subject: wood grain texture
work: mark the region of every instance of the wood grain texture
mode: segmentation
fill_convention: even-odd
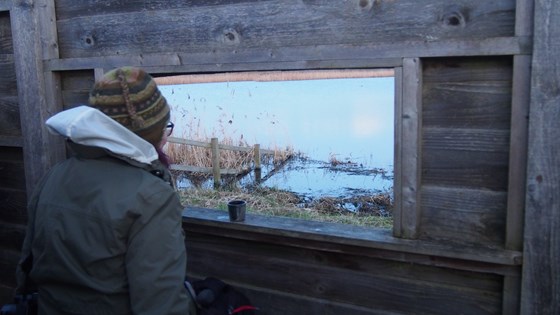
[[[10,13],[11,24],[13,28],[12,35],[18,40],[14,40],[14,63],[17,75],[18,95],[22,133],[24,141],[24,154],[27,191],[33,191],[35,185],[42,176],[53,165],[64,158],[65,150],[63,140],[48,133],[43,122],[54,113],[60,111],[61,104],[46,103],[48,93],[45,90],[45,79],[42,69],[42,56],[40,35],[37,31],[39,9],[25,1],[16,1]]]
[[[27,195],[25,191],[17,189],[0,188],[0,217],[3,222],[15,223],[20,224],[27,224],[27,212],[26,208],[27,204]],[[0,227],[1,230],[4,227]],[[7,246],[11,246],[8,243]]]
[[[8,54],[0,54],[0,132],[0,136],[21,137],[20,114],[18,105],[17,82],[13,55],[12,51]],[[2,36],[2,26],[0,24],[0,39]]]
[[[301,250],[293,250],[282,245],[275,246],[220,237],[209,239],[205,236],[190,235],[187,228],[187,249],[190,258],[188,268],[195,275],[214,275],[239,284],[244,283],[251,287],[290,293],[294,295],[316,299],[318,304],[328,305],[332,303],[347,304],[380,311],[400,313],[406,304],[406,313],[444,314],[452,307],[460,307],[464,314],[491,314],[499,310],[501,303],[501,277],[467,272],[463,273],[454,271],[380,260],[349,256],[343,253],[323,253],[319,251]],[[296,308],[297,304],[290,302],[287,307]],[[418,300],[418,295],[422,295],[424,299]],[[298,313],[306,313],[301,308]],[[439,301],[434,306],[433,300]],[[286,276],[278,277],[279,273]]]
[[[560,59],[557,52],[560,51],[560,2],[553,0],[535,1],[534,53],[532,62],[531,89],[531,100],[529,112],[529,135],[525,224],[524,253],[524,263],[521,304],[521,314],[560,314],[560,263],[560,180],[560,130],[558,123],[560,119]]]
[[[89,93],[95,82],[94,79],[94,70],[78,70],[76,71],[61,71],[60,76],[62,100],[63,108],[66,109],[74,107],[78,105],[88,105]]]
[[[0,55],[7,54],[13,54],[13,39],[11,29],[10,19],[10,15],[8,11],[3,11],[5,12],[0,12]]]
[[[395,165],[401,165],[403,160],[403,154],[402,156],[403,148],[402,144],[403,138],[403,127],[402,123],[403,107],[403,67],[395,67],[395,101],[394,124],[394,161]],[[399,237],[403,234],[402,223],[402,192],[402,178],[401,167],[394,167],[394,173],[393,190],[394,194],[393,221],[393,236]]]
[[[437,185],[451,187],[477,189],[487,189],[495,191],[506,191],[508,186],[508,159],[509,131],[503,130],[465,129],[457,128],[424,128],[423,132],[422,173],[422,185]]]
[[[497,248],[503,247],[505,239],[505,224],[507,193],[478,189],[453,188],[423,185],[421,195],[422,214],[420,232],[420,238],[450,242],[455,242],[459,244],[469,243],[475,246],[487,246]]]
[[[24,169],[23,152],[21,148],[13,147],[3,147],[0,153],[0,188],[25,191],[26,187]]]
[[[531,56],[523,55],[514,57],[514,69],[512,87],[512,102],[509,167],[508,182],[508,193],[506,243],[506,248],[516,250],[522,250],[523,246],[523,222],[525,211],[525,198],[527,166],[528,132],[530,99],[531,65]]]
[[[402,121],[396,126],[401,126],[400,134],[401,138],[397,140],[396,146],[399,146],[400,156],[401,159],[396,168],[395,176],[399,178],[400,185],[398,194],[403,199],[395,200],[397,212],[400,212],[400,237],[413,239],[418,237],[419,222],[421,208],[419,202],[420,196],[422,145],[421,141],[422,115],[422,66],[420,58],[405,58],[403,62],[402,87],[402,111],[401,116],[397,118]]]
[[[296,247],[344,253],[355,253],[359,255],[370,255],[372,251],[377,252],[384,250],[383,255],[390,256],[395,260],[401,259],[415,263],[442,264],[447,258],[472,262],[485,263],[508,266],[516,266],[521,264],[521,257],[520,252],[479,246],[473,246],[463,242],[459,247],[457,243],[436,242],[400,239],[392,236],[392,231],[385,229],[377,229],[341,224],[337,224],[277,217],[261,216],[248,214],[243,224],[230,224],[226,211],[188,207],[183,214],[183,219],[188,225],[188,230],[229,237],[242,238],[249,241],[255,240],[263,242],[279,243]],[[419,259],[417,255],[432,256],[427,260]]]
[[[508,57],[489,57],[485,58],[437,58],[425,60],[423,72],[423,126],[430,127],[468,128],[485,129],[496,129],[509,130],[511,119],[512,63],[512,59]]]
[[[272,48],[323,45],[352,45],[370,43],[377,44],[399,42],[435,42],[448,39],[477,39],[514,36],[515,0],[485,1],[460,0],[451,5],[445,0],[434,0],[428,3],[411,0],[403,1],[343,1],[275,1],[227,3],[221,4],[204,2],[194,3],[174,1],[165,2],[161,1],[124,6],[120,3],[102,6],[93,1],[77,1],[57,0],[57,24],[60,54],[64,58],[153,53],[170,51],[208,54],[215,51],[232,51],[262,47]],[[74,17],[74,12],[82,12]]]
[[[500,247],[505,246],[507,195],[510,171],[510,147],[511,135],[513,63],[510,57],[463,57],[459,58],[438,58],[425,60],[423,67],[424,76],[422,118],[422,217],[421,234],[423,239],[433,239]]]

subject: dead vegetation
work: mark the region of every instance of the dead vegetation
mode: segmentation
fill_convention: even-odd
[[[247,201],[248,207],[248,212],[264,215],[290,217],[317,221],[342,223],[383,228],[390,228],[392,224],[392,200],[389,193],[382,193],[375,195],[356,195],[346,198],[323,197],[312,200],[308,200],[291,192],[259,186],[253,186],[249,188],[239,188],[237,184],[225,185],[226,189],[217,190],[209,188],[203,188],[202,184],[210,179],[213,174],[201,172],[192,172],[172,171],[176,178],[185,177],[194,187],[179,191],[184,206],[191,206],[226,210],[227,202],[232,199],[243,199]],[[174,164],[190,165],[201,167],[212,167],[212,157],[210,148],[173,143],[167,143],[166,152],[170,157]],[[253,150],[243,151],[220,150],[220,168],[241,170],[239,174],[222,176],[226,184],[235,182],[252,170],[254,157]],[[295,153],[293,149],[288,147],[284,149],[273,148],[274,153],[262,155],[260,164],[272,166],[271,175],[291,158],[297,156],[302,157],[302,153]],[[242,138],[235,140],[226,136],[219,139],[220,144],[234,146],[253,148]],[[189,138],[197,141],[210,143],[211,138],[203,135],[191,126]],[[333,154],[330,161],[331,167],[354,166],[353,163],[344,162],[336,159]]]
[[[340,198],[326,197],[311,201],[304,201],[294,193],[277,189],[260,187],[249,192],[241,189],[225,190],[202,189],[192,188],[179,191],[182,203],[186,206],[219,209],[226,211],[228,201],[234,199],[242,199],[247,201],[249,213],[273,216],[279,216],[327,222],[341,223],[382,228],[390,228],[392,224],[392,203],[389,194],[382,194],[374,196],[356,196],[349,198]],[[344,208],[348,203],[355,204],[355,211],[350,211]]]

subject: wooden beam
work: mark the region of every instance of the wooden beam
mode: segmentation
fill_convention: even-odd
[[[472,40],[443,40],[435,42],[420,41],[357,45],[320,45],[305,47],[289,47],[270,49],[256,48],[232,51],[218,51],[211,54],[205,53],[153,53],[106,56],[100,57],[56,59],[45,61],[45,69],[53,71],[75,70],[99,68],[110,69],[120,66],[131,65],[145,68],[152,73],[196,73],[242,71],[293,70],[328,69],[373,68],[381,68],[396,67],[402,65],[402,58],[425,57],[502,55],[529,54],[531,50],[531,37],[527,36],[505,37],[487,38]]]
[[[265,82],[274,81],[286,81],[307,80],[361,78],[386,77],[390,77],[394,76],[394,69],[354,69],[346,70],[315,70],[293,71],[268,71],[246,72],[231,72],[212,74],[197,74],[173,76],[156,77],[155,80],[158,85],[169,85],[199,83],[224,82],[249,81]]]
[[[12,0],[5,0],[0,2],[0,12],[4,11],[8,11],[11,10],[12,6]]]
[[[393,237],[390,229],[373,229],[369,227],[354,226],[350,228],[345,224],[328,223],[315,221],[271,216],[256,215],[248,213],[243,224],[230,223],[226,211],[214,209],[204,209],[190,206],[183,211],[183,222],[194,228],[226,237],[230,236],[255,241],[271,243],[280,242],[281,244],[305,248],[312,248],[341,253],[350,253],[367,256],[367,252],[372,249],[388,251],[379,257],[385,259],[396,259],[408,262],[415,261],[412,257],[402,257],[410,254],[427,255],[431,258],[423,259],[424,263],[438,265],[442,258],[446,258],[494,264],[506,266],[520,266],[522,261],[520,252],[475,246],[450,244],[420,240],[410,240]],[[519,273],[509,271],[505,272],[492,269],[498,273],[514,275]],[[458,264],[452,268],[461,269]]]
[[[560,314],[560,287],[557,282],[560,277],[560,131],[559,123],[560,117],[559,95],[560,79],[560,55],[560,2],[556,0],[535,0],[534,15],[534,43],[531,78],[531,98],[529,115],[528,161],[524,237],[524,249],[521,306],[521,314]]]
[[[519,309],[520,301],[521,282],[521,278],[518,273],[517,275],[505,275],[503,281],[503,290],[502,311],[502,315],[515,315],[520,313],[520,307]]]
[[[400,184],[397,189],[401,189],[397,194],[402,198],[399,200],[395,200],[395,207],[399,213],[400,228],[394,230],[400,231],[400,235],[395,235],[406,238],[417,238],[419,233],[420,211],[420,190],[421,152],[422,90],[422,67],[420,58],[407,58],[403,60],[402,101],[401,115],[397,119],[402,121],[396,125],[401,126],[400,135],[400,139],[396,140],[396,146],[400,146],[397,151],[400,155],[401,162],[395,168],[395,176]]]
[[[54,113],[44,96],[50,94],[46,90],[42,59],[43,48],[39,33],[41,28],[39,15],[44,13],[44,9],[35,5],[29,0],[14,0],[11,12],[11,22],[14,41],[14,62],[17,80],[20,115],[22,130],[26,180],[28,195],[29,197],[36,184],[45,172],[64,155],[64,145],[62,139],[49,134],[44,125],[44,121]]]
[[[395,67],[395,80],[394,78],[395,85],[394,90],[395,88],[394,136],[394,180],[393,187],[395,204],[394,202],[393,217],[393,235],[396,237],[402,237],[402,181],[401,179],[402,173],[401,168],[403,163],[402,150],[403,129],[402,122],[403,98],[403,67]]]
[[[506,248],[514,250],[522,250],[523,242],[523,224],[525,204],[526,171],[527,169],[527,146],[530,92],[531,68],[531,55],[518,55],[514,57],[513,73],[511,127],[510,136],[510,144],[508,186],[507,216],[506,233]]]
[[[41,60],[49,60],[58,59],[59,55],[56,20],[55,0],[35,0],[35,13],[37,16],[37,26],[36,31],[40,41],[40,45]],[[60,73],[47,70],[43,72],[44,86],[43,93],[45,107],[42,109],[46,116],[51,116],[63,110],[63,106],[62,87]],[[53,140],[49,140],[48,155],[48,161],[45,167],[48,168],[52,165],[65,159],[66,155],[66,146],[62,137],[50,135],[44,135]],[[44,130],[44,121],[49,117],[42,117],[42,121],[37,122],[37,126],[41,126]]]
[[[516,0],[515,33],[516,36],[533,36],[533,26],[534,4],[534,0]]]
[[[0,146],[13,147],[23,147],[23,141],[21,136],[8,136],[0,135]]]

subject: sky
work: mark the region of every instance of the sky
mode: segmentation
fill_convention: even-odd
[[[289,146],[311,158],[329,162],[332,156],[341,161],[347,160],[375,167],[393,167],[394,131],[394,77],[388,77],[360,79],[336,79],[260,82],[252,81],[171,85],[161,85],[160,89],[172,107],[172,121],[176,124],[174,136],[197,140],[213,137],[234,139],[234,143],[242,139],[250,145],[257,143],[261,144],[261,148],[284,148]]]

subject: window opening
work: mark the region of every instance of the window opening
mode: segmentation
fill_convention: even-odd
[[[219,190],[213,186],[211,149],[193,145],[170,142],[165,149],[177,165],[183,165],[183,170],[173,170],[184,203],[192,206],[225,209],[228,200],[234,198],[248,199],[248,213],[294,217],[312,220],[392,228],[394,139],[394,71],[384,70],[357,70],[231,73],[211,75],[191,75],[156,78],[162,92],[172,107],[172,120],[175,125],[173,137],[209,144],[214,137],[220,145],[253,148],[244,152],[220,148],[220,167],[222,171]],[[257,143],[261,151],[260,172],[255,170],[254,147]],[[185,171],[185,165],[190,165],[190,171]]]

